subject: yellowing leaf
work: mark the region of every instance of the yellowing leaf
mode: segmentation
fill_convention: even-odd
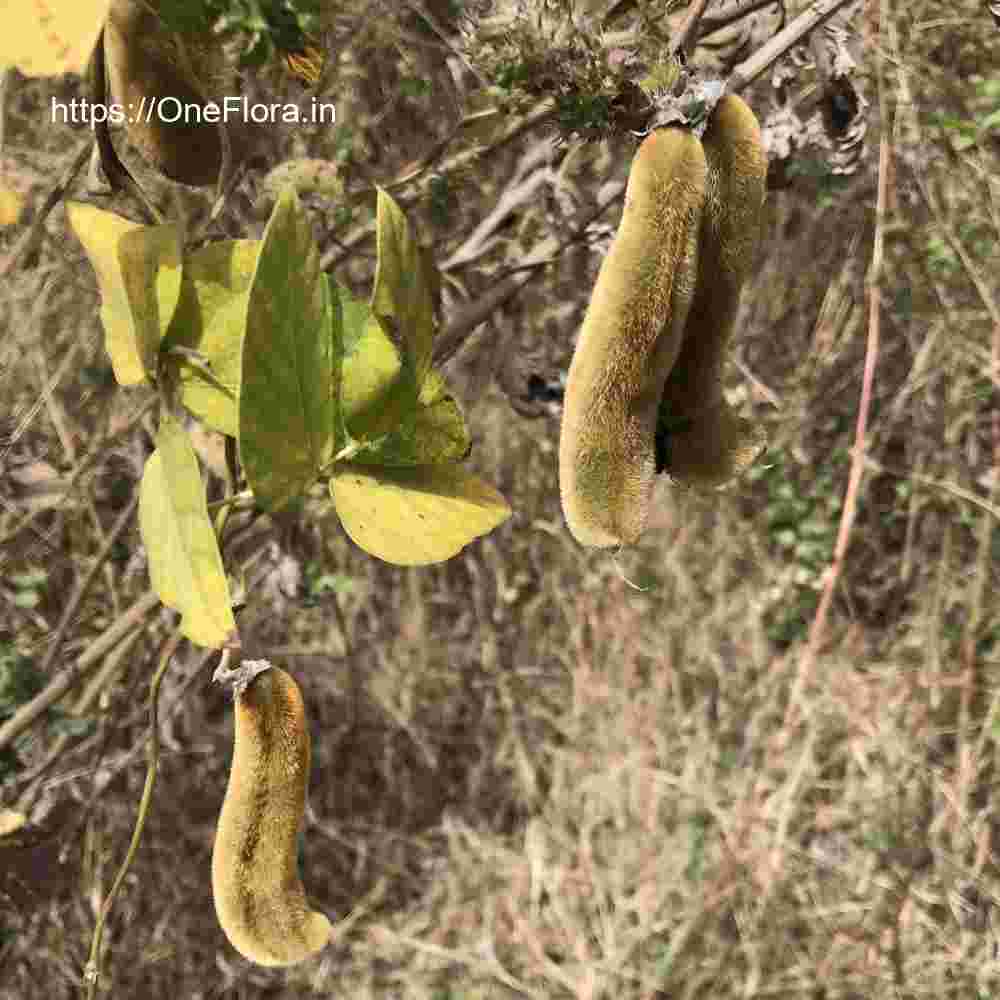
[[[338,514],[349,537],[367,552],[395,565],[425,565],[444,561],[460,552],[465,545],[496,527],[510,516],[511,511],[505,500],[493,487],[455,465],[370,469],[348,464],[336,470],[330,481],[330,489]]]
[[[418,396],[418,388],[412,363],[391,340],[367,303],[353,298],[348,290],[330,280],[331,290],[340,300],[343,317],[343,339],[344,351],[340,401],[345,425],[350,435],[359,440],[379,437],[395,429],[415,407]]]
[[[322,467],[332,459],[335,442],[334,416],[340,370],[339,333],[333,327],[340,317],[339,304],[335,312],[308,216],[303,211],[293,189],[286,189],[279,199],[265,231],[250,292],[246,330],[243,342],[238,410],[240,458],[257,501],[268,510],[278,509],[313,483]]]
[[[18,222],[24,207],[24,197],[0,181],[0,226],[14,225]]]
[[[12,65],[28,76],[47,76],[69,72],[82,73],[93,50],[110,5],[110,0],[0,0],[0,24],[4,25],[0,37],[0,68]]]
[[[325,65],[325,53],[321,50],[312,45],[307,44],[302,52],[284,52],[283,59],[291,74],[309,86],[315,86],[321,78]]]
[[[7,837],[14,833],[27,823],[27,816],[21,812],[7,808],[0,809],[0,837]]]
[[[197,368],[174,358],[170,361],[179,372],[181,399],[188,410],[211,427],[231,437],[238,436],[238,400],[242,342],[245,330],[250,288],[261,243],[254,240],[231,240],[209,244],[185,257],[180,298],[164,346],[175,345],[191,348],[203,354],[209,364],[213,381]]]
[[[100,313],[106,336],[106,346],[119,384],[128,386],[142,381],[155,370],[157,349],[179,301],[182,273],[180,229],[175,224],[147,227],[84,203],[68,203],[67,215],[73,230],[84,247],[97,275],[102,301]]]
[[[147,553],[151,583],[162,602],[180,613],[182,633],[197,645],[219,649],[235,630],[229,590],[216,537],[209,519],[203,486],[194,450],[184,428],[173,418],[164,413],[157,436],[157,447],[146,463],[140,489],[139,514],[140,531]]]
[[[420,387],[430,365],[435,330],[432,277],[428,272],[421,249],[410,229],[405,216],[390,195],[379,187],[377,195],[377,263],[371,302],[373,312],[380,318],[400,350],[411,359],[414,368],[416,383]]]
[[[427,374],[420,392],[417,408],[401,426],[371,446],[358,453],[352,461],[367,465],[397,466],[429,465],[461,461],[468,456],[471,445],[461,408],[450,393],[445,378],[432,368]]]

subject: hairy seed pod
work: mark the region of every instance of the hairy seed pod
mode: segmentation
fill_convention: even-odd
[[[630,170],[621,225],[600,270],[583,323],[567,377],[560,440],[559,473],[563,511],[572,534],[583,545],[604,546],[635,542],[643,531],[655,469],[655,434],[658,408],[664,383],[678,355],[697,276],[698,236],[706,185],[706,159],[700,142],[690,131],[668,127],[650,134],[639,148]]]
[[[766,185],[767,161],[756,116],[740,97],[728,94],[717,106],[702,141],[708,167],[708,182],[700,236],[697,289],[690,310],[681,350],[664,388],[659,422],[680,428],[669,435],[669,455],[662,449],[658,463],[677,481],[700,487],[717,486],[740,474],[760,454],[766,443],[763,430],[733,413],[722,392],[722,363],[737,314],[742,286],[749,275],[760,232]]]
[[[235,743],[230,777],[217,828],[212,859],[212,884],[216,912],[221,926],[233,947],[248,959],[262,966],[284,966],[305,960],[320,950],[329,940],[332,925],[324,915],[309,908],[298,871],[297,838],[304,813],[311,754],[310,739],[301,692],[291,675],[262,661],[246,661],[237,673],[250,670],[251,680],[235,685]]]
[[[192,185],[214,184],[221,166],[222,148],[217,123],[200,119],[206,99],[203,93],[204,80],[211,78],[220,55],[207,47],[201,39],[182,38],[166,29],[155,11],[155,2],[147,3],[142,0],[112,0],[107,16],[104,39],[106,68],[113,102],[122,108],[130,142],[169,179]]]

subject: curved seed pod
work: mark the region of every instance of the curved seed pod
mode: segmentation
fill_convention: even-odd
[[[643,531],[655,468],[655,433],[658,407],[665,380],[678,355],[697,276],[698,234],[706,184],[706,162],[700,141],[689,131],[668,127],[651,133],[640,146],[631,168],[621,224],[597,279],[568,373],[561,429],[559,474],[563,511],[572,534],[582,545],[605,546],[635,542]]]
[[[126,119],[128,138],[145,157],[170,179],[192,185],[214,184],[221,166],[222,150],[217,123],[201,120],[192,107],[206,104],[201,81],[213,74],[212,55],[198,40],[184,41],[166,29],[155,12],[155,0],[112,0],[105,26],[105,59],[112,101],[121,107]]]
[[[743,100],[730,94],[717,105],[702,142],[708,165],[708,187],[701,227],[697,287],[688,318],[681,350],[665,386],[661,403],[660,423],[680,428],[669,435],[669,454],[661,449],[658,466],[680,482],[701,486],[717,486],[742,473],[759,455],[767,443],[762,429],[733,413],[723,395],[721,377],[725,351],[736,318],[741,290],[750,271],[759,236],[766,185],[767,161],[756,116]]]
[[[311,753],[308,726],[300,689],[290,674],[263,661],[247,661],[233,674],[251,677],[235,684],[235,745],[229,781],[218,824],[212,859],[212,885],[217,918],[231,944],[245,957],[261,966],[285,966],[304,960],[319,951],[328,942],[332,924],[323,914],[310,910],[298,872],[297,838],[304,812]]]

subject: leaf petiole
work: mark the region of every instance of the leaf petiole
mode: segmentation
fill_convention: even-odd
[[[233,391],[221,382],[212,370],[211,363],[205,355],[195,349],[175,344],[164,349],[165,354],[177,357],[183,362],[196,370],[212,385],[227,395],[230,399],[236,399]]]

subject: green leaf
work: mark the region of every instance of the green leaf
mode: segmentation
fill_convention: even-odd
[[[356,455],[352,461],[367,465],[397,466],[431,465],[461,461],[468,456],[471,446],[470,438],[461,409],[449,391],[446,381],[438,371],[430,369],[421,389],[418,405],[412,417],[399,428]]]
[[[372,309],[402,354],[412,359],[417,386],[421,385],[431,362],[431,354],[435,332],[433,286],[433,276],[401,210],[388,193],[379,188],[377,195],[377,263],[371,302]]]
[[[181,613],[181,631],[192,643],[209,648],[220,648],[235,630],[229,590],[216,537],[209,519],[203,486],[194,450],[185,431],[175,419],[165,413],[160,423],[155,450],[146,463],[140,489],[139,514],[140,531],[147,553],[152,586],[164,604]]]
[[[330,278],[331,289],[341,303],[343,314],[343,341],[344,349],[340,400],[344,422],[351,437],[357,440],[375,439],[393,431],[407,420],[417,404],[419,393],[415,370],[411,361],[394,343],[367,303],[354,298],[347,289]]]
[[[238,437],[238,402],[242,344],[246,325],[250,291],[261,243],[255,240],[231,240],[209,244],[186,257],[179,302],[163,347],[180,346],[199,351],[209,363],[214,382],[197,368],[174,356],[168,356],[167,363],[178,372],[181,398],[188,410],[211,427],[231,437]]]
[[[36,589],[44,585],[48,578],[48,572],[43,569],[32,569],[25,572],[13,574],[9,577],[9,581],[13,584],[16,589]]]
[[[50,727],[50,731],[56,734],[64,734],[68,736],[81,736],[88,735],[96,729],[95,719],[83,718],[62,714],[53,718]]]
[[[465,545],[496,527],[510,516],[511,511],[505,500],[493,487],[455,465],[446,465],[370,470],[349,463],[335,471],[330,481],[330,489],[338,514],[348,535],[357,545],[376,557],[397,565],[425,565],[444,561],[460,552]]]
[[[102,301],[100,313],[106,336],[106,347],[112,361],[117,381],[122,385],[137,384],[156,372],[156,352],[178,304],[182,278],[181,239],[179,227],[174,224],[146,227],[84,203],[69,203],[67,213],[71,226],[84,247],[97,275]]]
[[[339,389],[340,310],[334,308],[309,220],[291,188],[281,194],[266,228],[252,284],[243,347],[238,413],[240,457],[255,498],[266,509],[274,511],[305,491],[331,459],[336,442],[334,418]]]
[[[0,640],[0,720],[12,714],[18,707],[31,699],[45,687],[46,679],[39,671],[34,661],[16,650],[10,642]]]
[[[979,128],[985,131],[1000,128],[1000,108],[992,112],[981,119],[979,123]]]

